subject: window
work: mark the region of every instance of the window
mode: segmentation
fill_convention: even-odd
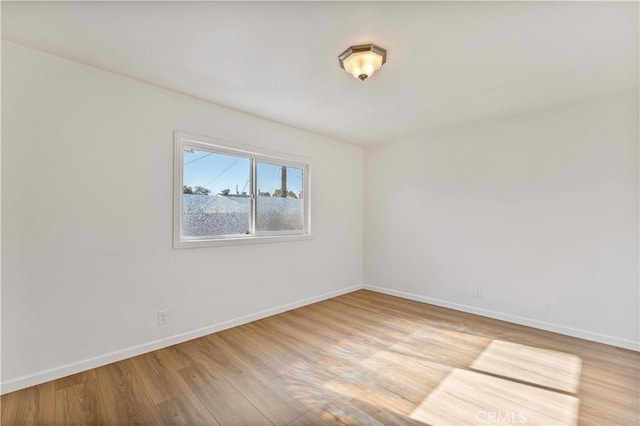
[[[191,134],[175,132],[174,247],[202,246],[295,240],[309,237],[309,161],[302,158],[239,145]]]

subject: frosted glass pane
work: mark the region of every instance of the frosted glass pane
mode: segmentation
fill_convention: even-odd
[[[273,231],[302,231],[304,227],[304,197],[303,190],[304,175],[302,169],[265,163],[257,163],[257,178],[258,194],[256,206],[256,228],[258,232]]]
[[[186,238],[194,238],[213,237],[221,235],[246,234],[250,231],[251,208],[249,195],[250,189],[250,159],[198,150],[185,150],[183,155],[182,236]]]

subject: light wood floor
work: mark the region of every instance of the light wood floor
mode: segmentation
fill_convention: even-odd
[[[2,424],[111,424],[183,424],[188,425],[245,424],[424,424],[550,424],[639,425],[639,353],[362,290],[161,350],[2,396]]]

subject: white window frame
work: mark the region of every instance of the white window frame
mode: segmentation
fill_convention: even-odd
[[[204,247],[304,240],[311,238],[310,186],[311,179],[310,175],[311,159],[304,157],[287,154],[210,137],[179,131],[174,131],[174,193],[173,248]],[[245,158],[250,160],[250,177],[251,181],[250,206],[250,234],[219,235],[214,237],[186,238],[182,237],[183,203],[183,154],[185,149],[193,149]],[[304,222],[302,231],[256,231],[256,214],[257,196],[255,192],[257,187],[257,163],[266,163],[296,168],[303,170],[303,216]]]

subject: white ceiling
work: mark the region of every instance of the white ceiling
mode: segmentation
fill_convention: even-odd
[[[377,143],[414,135],[436,127],[569,102],[638,86],[638,3],[595,2],[354,2],[310,2],[255,3],[233,2],[2,2],[2,38],[291,125],[357,144]],[[388,49],[388,63],[367,82],[358,81],[339,68],[337,57],[349,45],[372,42]]]

